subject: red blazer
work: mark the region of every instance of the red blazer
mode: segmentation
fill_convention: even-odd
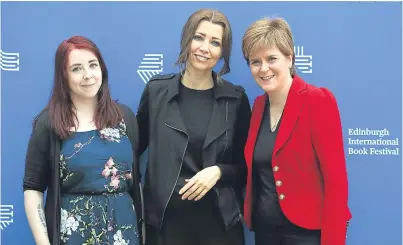
[[[346,233],[346,223],[351,217],[347,202],[348,196],[348,186],[340,116],[335,97],[328,89],[315,87],[306,83],[298,75],[294,77],[287,99],[272,156],[272,165],[280,206],[285,215],[292,223],[307,229],[321,229],[321,245],[345,245]],[[253,108],[248,138],[244,151],[248,169],[247,185],[244,209],[244,216],[247,225],[251,230],[252,204],[252,169],[254,149],[266,101],[265,95],[256,98]]]

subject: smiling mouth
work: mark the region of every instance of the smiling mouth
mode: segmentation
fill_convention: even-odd
[[[206,56],[197,55],[195,54],[197,60],[202,61],[206,61],[210,58],[204,57]]]
[[[271,76],[261,77],[260,76],[261,79],[266,81],[269,80],[275,76],[276,75],[269,75]]]
[[[95,85],[95,83],[87,85],[80,85],[83,87],[87,88],[91,87]]]

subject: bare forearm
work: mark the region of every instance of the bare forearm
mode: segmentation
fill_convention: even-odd
[[[43,193],[33,190],[26,190],[24,193],[24,199],[25,209],[27,217],[29,224],[37,245],[50,245],[50,242],[48,238],[47,227],[46,222],[43,205]]]

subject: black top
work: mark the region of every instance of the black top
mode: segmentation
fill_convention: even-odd
[[[181,83],[180,84],[178,103],[181,117],[186,127],[189,139],[189,140],[184,157],[180,174],[175,190],[178,192],[185,184],[185,179],[189,179],[203,169],[202,149],[206,136],[212,112],[213,102],[213,88],[205,90],[197,90],[188,88]]]
[[[254,188],[253,193],[254,198],[253,211],[253,225],[256,230],[260,228],[265,229],[270,225],[280,225],[284,223],[285,218],[281,210],[278,199],[273,173],[272,156],[276,138],[280,124],[281,118],[274,132],[271,131],[270,118],[269,100],[266,96],[266,104],[262,120],[256,142],[253,161],[253,184]]]

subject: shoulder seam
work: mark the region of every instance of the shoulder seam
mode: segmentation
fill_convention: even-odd
[[[161,75],[161,74],[154,75],[154,76],[150,78],[149,82],[156,80],[163,80],[171,79],[176,76],[175,75],[174,73],[170,73],[170,74]]]

